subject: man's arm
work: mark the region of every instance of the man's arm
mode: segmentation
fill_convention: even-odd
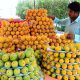
[[[62,26],[66,26],[66,24],[68,20],[68,18],[64,19],[60,19],[55,17],[54,21],[57,25],[58,24]]]
[[[69,19],[68,18],[64,19],[60,19],[54,16],[47,16],[52,19],[53,19],[55,23],[61,25],[62,26],[66,26],[66,23]]]

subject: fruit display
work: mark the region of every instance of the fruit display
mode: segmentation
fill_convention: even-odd
[[[43,35],[44,36],[23,36],[21,37],[21,41],[19,47],[20,49],[24,49],[27,48],[32,47],[34,50],[43,48],[44,45],[48,45],[49,39],[48,37],[47,39],[47,37]],[[21,45],[21,43],[22,43],[22,44]]]
[[[15,44],[14,46],[12,42],[13,38],[9,36],[10,37],[6,37],[0,36],[0,50],[2,50],[4,52],[12,52],[13,51],[14,53],[15,48]]]
[[[64,46],[68,45],[72,43],[73,43],[75,42],[71,39],[69,39],[68,40],[67,35],[65,32],[64,34],[59,36],[55,34],[54,36],[48,37],[50,38],[50,42],[49,45],[51,46],[55,45],[53,46]]]
[[[41,71],[40,67],[37,65],[36,60],[33,54],[34,54],[34,50],[31,48],[29,48],[24,51],[22,51],[10,54],[6,54],[0,53],[1,54],[0,57],[1,58],[0,61],[0,80],[44,80],[44,77],[42,72]]]
[[[11,22],[3,20],[2,23],[1,31],[0,35],[5,37],[6,36],[10,36],[14,39],[15,38],[19,38],[21,36],[25,35],[29,35],[30,30],[29,29],[28,23],[26,21],[20,22],[13,22],[15,21]]]
[[[30,30],[31,35],[33,36],[36,35],[34,36],[42,35],[51,36],[55,34],[54,31],[53,20],[52,19],[47,17],[47,10],[45,9],[30,9],[32,10],[28,10],[26,13],[26,20],[29,22]]]
[[[36,64],[38,63],[42,68],[44,72],[45,73],[51,76],[60,80],[73,80],[80,79],[80,44],[78,43],[74,44],[73,40],[67,39],[67,34],[61,35],[60,37],[56,35],[55,31],[54,23],[52,19],[47,17],[48,15],[47,10],[45,9],[31,9],[26,12],[26,20],[25,20],[20,21],[12,19],[6,20],[2,20],[2,25],[0,29],[0,51],[3,51],[1,52],[0,53],[0,80],[44,80],[43,76],[42,76],[43,74],[40,69],[40,67]],[[35,58],[34,56],[35,54]],[[37,59],[37,63],[36,61]],[[7,54],[4,54],[5,53]]]
[[[68,47],[67,45],[63,47],[64,46],[60,47],[62,46],[55,46],[55,47],[51,49],[52,48],[47,48],[46,52],[43,53],[42,68],[44,72],[45,73],[53,77],[53,78],[57,78],[59,80],[80,80],[80,43],[73,43],[75,44],[70,44]]]
[[[49,39],[48,37],[47,39],[47,37],[43,35],[44,36],[35,36],[23,35],[25,36],[21,36],[18,38],[13,39],[11,36],[6,37],[0,36],[0,48],[3,52],[7,53],[6,52],[12,53],[13,52],[19,51],[23,51],[27,48],[33,48],[34,50],[43,48],[45,46],[43,45],[48,45]]]
[[[12,19],[7,20],[9,21],[3,20],[2,21],[2,26],[0,30],[0,49],[4,52],[8,52],[10,53],[15,52],[19,50],[23,50],[21,51],[25,50],[25,49],[30,47],[34,49],[34,50],[39,49],[45,48],[43,47],[46,46],[49,44],[50,46],[54,44],[54,47],[56,44],[56,46],[60,45],[63,46],[61,45],[65,46],[62,44],[66,44],[65,45],[72,42],[71,40],[67,40],[65,37],[65,36],[60,37],[60,38],[54,33],[54,29],[53,22],[50,18],[47,17],[47,10],[45,9],[30,9],[32,10],[28,10],[27,13],[26,19],[28,20],[24,21],[26,20],[20,21]],[[39,32],[35,32],[35,30],[37,31],[41,31]],[[34,12],[35,14],[37,16],[34,16]]]
[[[30,9],[26,11],[26,15],[25,18],[28,19],[26,20],[30,22],[32,20],[36,20],[36,17],[43,17],[48,16],[48,11],[45,9],[39,8],[41,9]]]
[[[66,44],[73,43],[73,40],[67,39],[67,34],[61,35],[60,37],[56,35],[55,30],[54,23],[52,19],[47,17],[48,16],[47,12],[49,12],[45,9],[29,9],[31,10],[27,10],[26,15],[26,19],[29,24],[30,28],[30,34],[33,36],[45,35],[46,36],[49,38],[50,38],[50,42],[49,45],[52,46],[50,45],[59,46],[60,45],[61,46],[68,45]]]
[[[2,20],[2,26],[0,30],[0,48],[3,52],[10,53],[15,52],[19,50],[24,51],[25,49],[30,47],[34,49],[34,50],[43,48],[44,45],[48,44],[49,41],[50,43],[49,38],[46,38],[48,37],[44,35],[40,36],[41,35],[35,36],[31,36],[30,28],[28,22],[24,20],[23,21],[13,20],[15,19],[11,19],[9,20]]]

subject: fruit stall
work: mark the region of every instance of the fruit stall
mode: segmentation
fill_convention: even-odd
[[[29,9],[31,10],[27,10],[26,13],[25,20],[17,20],[11,19],[5,20],[1,20],[0,37],[0,80],[80,80],[80,43],[74,43],[73,39],[68,39],[67,35],[65,32],[63,35],[59,36],[56,34],[55,29],[54,23],[52,19],[48,17],[48,11],[45,9]],[[50,76],[52,77],[49,77]]]

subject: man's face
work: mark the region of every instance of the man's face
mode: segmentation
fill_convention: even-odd
[[[71,19],[75,19],[78,15],[78,12],[72,11],[74,10],[69,9],[68,14]]]

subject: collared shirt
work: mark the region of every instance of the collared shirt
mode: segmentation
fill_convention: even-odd
[[[74,21],[71,23],[71,21],[69,17],[65,19],[61,19],[55,18],[54,22],[61,25],[62,26],[66,26],[65,29],[66,34],[67,33],[71,33],[80,35],[80,16],[78,16],[78,18]]]

